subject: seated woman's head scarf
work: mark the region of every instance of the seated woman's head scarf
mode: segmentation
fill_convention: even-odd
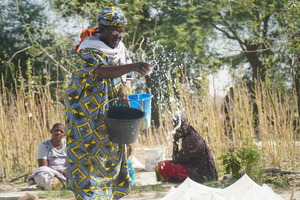
[[[181,114],[176,115],[173,119],[172,123],[174,127],[178,127],[177,126],[179,127],[183,125],[187,125],[189,124],[187,116],[185,114],[181,113]]]
[[[176,115],[173,119],[172,123],[175,131],[174,138],[174,140],[178,140],[180,138],[189,134],[190,133],[190,129],[192,128],[189,123],[188,120],[187,116],[185,114],[181,113],[181,114]]]
[[[98,15],[98,21],[100,27],[100,25],[109,26],[125,26],[127,23],[127,19],[126,19],[124,14],[123,13],[120,9],[121,8],[115,7],[112,7],[104,9],[100,15]]]

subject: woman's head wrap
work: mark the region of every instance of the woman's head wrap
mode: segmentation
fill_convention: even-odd
[[[179,126],[179,127],[183,125],[187,125],[189,124],[187,116],[183,113],[179,114],[178,114],[174,117],[173,118],[173,122],[172,120],[173,126]]]
[[[98,15],[98,21],[99,25],[110,26],[125,26],[127,23],[127,19],[126,19],[124,14],[123,13],[120,9],[121,8],[115,7],[112,7],[104,9],[100,15]]]

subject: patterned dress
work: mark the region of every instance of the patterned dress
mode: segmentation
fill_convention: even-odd
[[[94,72],[95,68],[102,65],[109,65],[108,57],[99,50],[92,48],[86,48],[80,50],[76,59],[74,72],[71,78],[71,82],[67,91],[65,99],[66,113],[65,117],[67,132],[67,161],[68,183],[68,188],[74,192],[76,199],[97,199],[106,200],[119,199],[129,192],[130,177],[129,176],[124,145],[112,143],[109,139],[103,116],[103,106],[108,100],[116,97],[121,85],[121,78],[109,79],[100,79]]]
[[[218,180],[218,176],[213,158],[211,154],[210,150],[208,146],[204,140],[191,125],[186,125],[188,127],[180,137],[182,140],[182,146],[180,150],[178,146],[178,141],[173,141],[173,153],[171,161],[164,161],[158,162],[157,166],[155,170],[157,174],[161,181],[178,182],[182,182],[188,177],[196,182],[201,183],[208,182],[214,180]]]
[[[189,177],[193,180],[200,183],[206,182],[214,180],[218,180],[218,176],[215,165],[214,160],[212,156],[209,148],[205,141],[197,132],[191,125],[189,125],[188,132],[185,136],[182,137],[182,149],[178,151],[178,144],[174,142],[173,157],[172,155],[173,163],[177,164],[181,164],[187,168],[189,173]]]

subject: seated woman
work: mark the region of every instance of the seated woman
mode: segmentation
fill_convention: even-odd
[[[61,189],[65,186],[66,182],[66,176],[65,178],[66,168],[65,166],[67,153],[66,152],[66,140],[62,138],[65,136],[65,129],[64,125],[60,123],[55,123],[50,131],[52,136],[51,139],[49,139],[40,143],[38,148],[37,155],[38,164],[39,168],[32,172],[32,173],[28,179],[28,185],[32,185],[35,184],[42,189],[50,190],[53,189]]]
[[[176,132],[174,135],[172,161],[163,161],[158,163],[156,168],[156,172],[161,181],[178,182],[182,182],[188,177],[197,182],[202,183],[219,179],[216,170],[214,161],[209,148],[204,140],[188,122],[187,117],[183,114],[174,117],[173,124]],[[178,143],[179,139],[182,139],[182,147],[179,151],[178,147]]]

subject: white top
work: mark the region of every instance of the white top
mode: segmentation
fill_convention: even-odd
[[[107,45],[102,41],[100,39],[98,36],[89,36],[91,37],[87,37],[83,40],[78,49],[78,51],[85,48],[95,48],[103,52],[108,58],[108,59],[112,65],[116,65],[132,63],[127,50],[123,42],[121,41],[120,41],[118,46],[114,48],[112,48]]]
[[[66,146],[66,140],[64,139],[62,139],[62,147],[59,151],[55,148],[53,146],[50,139],[40,143],[38,149],[36,156],[37,156],[37,159],[47,159],[48,161],[48,166],[54,169],[64,169],[65,167],[67,153]]]
[[[85,48],[93,48],[97,49],[101,51],[107,56],[109,61],[111,65],[122,65],[132,63],[132,61],[129,56],[129,54],[123,42],[121,41],[120,41],[118,46],[114,48],[112,48],[107,45],[102,41],[100,40],[99,36],[89,36],[91,37],[87,37],[83,40],[78,49],[78,51]],[[127,75],[126,74],[122,76],[122,80],[125,81],[126,81],[126,77]],[[127,74],[131,77],[130,73]]]

